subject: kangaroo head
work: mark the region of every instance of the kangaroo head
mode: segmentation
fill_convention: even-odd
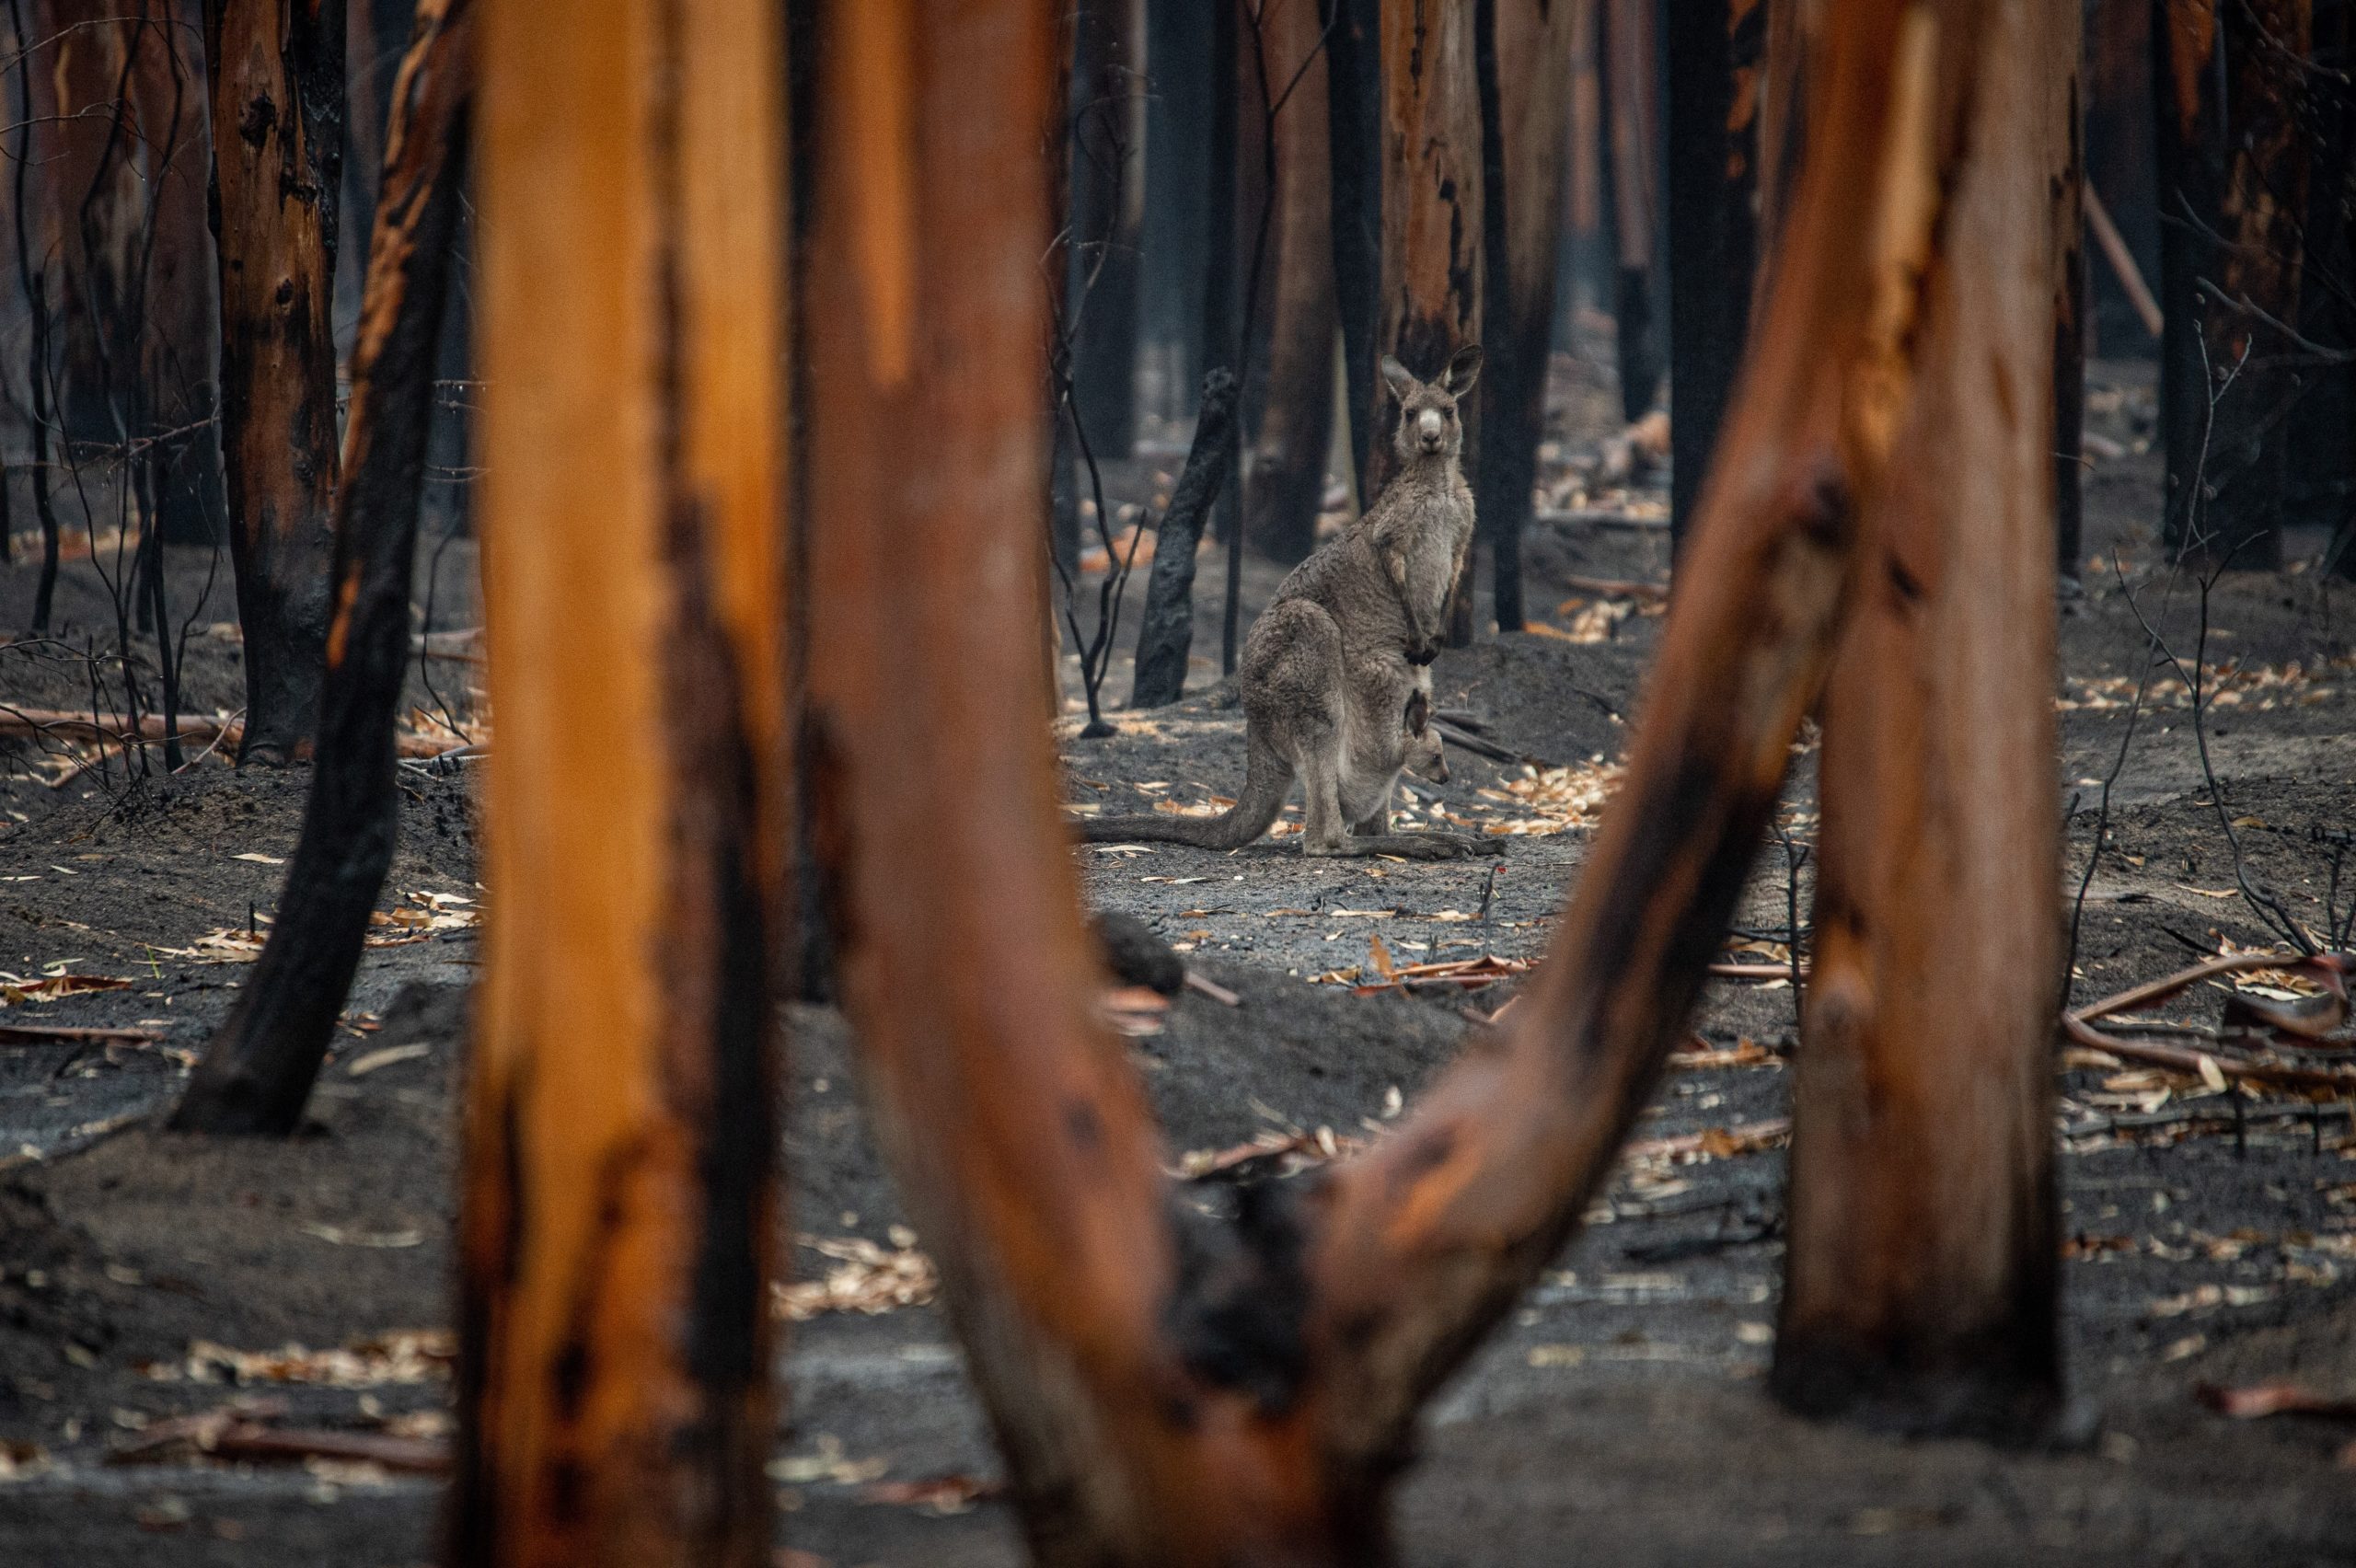
[[[1458,402],[1476,382],[1484,353],[1478,345],[1467,344],[1455,353],[1439,380],[1421,383],[1396,357],[1386,356],[1381,363],[1382,375],[1401,406],[1395,443],[1402,462],[1410,463],[1429,456],[1460,456],[1463,434]]]
[[[1429,695],[1420,688],[1410,692],[1403,719],[1407,742],[1403,767],[1434,784],[1449,782],[1449,774],[1439,732],[1431,726]]]

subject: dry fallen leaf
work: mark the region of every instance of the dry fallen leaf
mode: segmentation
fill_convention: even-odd
[[[820,1239],[804,1235],[798,1243],[837,1262],[822,1280],[771,1285],[774,1314],[800,1322],[830,1312],[854,1311],[876,1316],[899,1307],[929,1304],[938,1288],[937,1274],[930,1259],[909,1245],[887,1249],[862,1238]]]

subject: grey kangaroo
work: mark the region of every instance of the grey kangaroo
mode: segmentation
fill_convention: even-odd
[[[1470,344],[1457,352],[1439,382],[1423,384],[1392,357],[1382,361],[1382,374],[1399,405],[1396,474],[1370,511],[1288,574],[1252,628],[1242,651],[1238,687],[1247,721],[1247,772],[1236,806],[1215,818],[1132,815],[1091,819],[1079,824],[1088,842],[1151,840],[1230,849],[1254,841],[1275,823],[1296,776],[1304,786],[1303,850],[1306,855],[1438,859],[1490,852],[1496,842],[1444,832],[1391,832],[1392,795],[1402,767],[1438,761],[1438,737],[1430,727],[1430,665],[1439,648],[1449,596],[1474,534],[1473,501],[1461,468],[1462,429],[1457,404],[1477,379],[1482,351]]]

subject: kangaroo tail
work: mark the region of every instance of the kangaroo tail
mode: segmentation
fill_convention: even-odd
[[[1083,819],[1077,824],[1083,842],[1101,843],[1141,840],[1177,843],[1215,849],[1232,849],[1250,844],[1265,835],[1277,818],[1292,779],[1293,769],[1279,754],[1254,736],[1247,742],[1247,775],[1242,793],[1232,808],[1214,817],[1191,817],[1163,814],[1138,814]]]

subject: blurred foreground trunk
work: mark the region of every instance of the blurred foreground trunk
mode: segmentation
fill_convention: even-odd
[[[459,1437],[444,1562],[459,1568],[767,1568],[771,1557],[772,1346],[767,1286],[774,1272],[775,992],[785,778],[781,639],[783,46],[771,0],[655,0],[577,10],[557,25],[531,0],[479,0],[485,561],[489,676],[500,729],[485,792],[489,917],[461,1157]],[[1038,506],[1004,519],[1013,547],[997,560],[1035,608]],[[1004,386],[1037,418],[1042,367]],[[1007,156],[1035,167],[1039,113]],[[1038,298],[1036,223],[1024,229],[1030,297]],[[1022,654],[1037,680],[1036,620],[1027,620]]]

